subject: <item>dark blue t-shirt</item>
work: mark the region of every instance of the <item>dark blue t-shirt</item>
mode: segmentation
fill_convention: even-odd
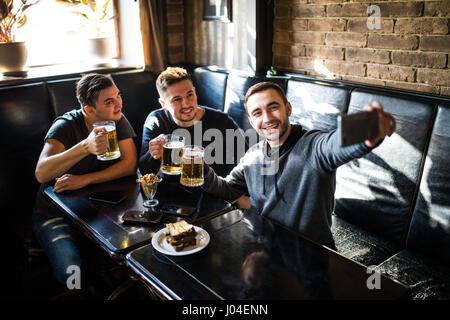
[[[162,109],[155,110],[148,115],[144,125],[141,152],[139,162],[139,169],[142,174],[151,173],[158,173],[160,166],[160,159],[156,160],[149,154],[149,141],[155,138],[161,134],[179,134],[185,136],[186,141],[186,145],[200,145],[205,148],[205,162],[213,168],[219,175],[226,176],[239,161],[240,157],[244,155],[247,149],[244,135],[235,122],[225,113],[205,106],[201,106],[205,111],[202,119],[190,127],[181,127],[176,124],[169,112]],[[209,159],[211,163],[207,163]]]
[[[77,109],[68,112],[56,118],[45,137],[45,141],[48,139],[56,139],[64,145],[67,150],[88,137],[90,132],[87,129],[81,109]],[[81,160],[65,173],[80,175],[103,170],[119,160],[105,161],[97,160],[96,155],[90,154]],[[42,194],[43,190],[48,186],[52,185],[54,181],[41,184],[36,197],[34,211],[53,212],[58,212],[55,206],[49,203]],[[128,121],[123,114],[121,119],[116,122],[117,137],[119,141],[124,139],[136,137],[136,134]]]
[[[66,150],[71,148],[88,137],[89,133],[85,123],[83,114],[81,109],[77,109],[66,113],[60,116],[55,119],[44,140],[51,139],[56,139],[64,145]],[[99,171],[105,169],[119,160],[103,161],[97,160],[96,155],[90,154],[81,160],[71,168],[66,173],[78,175]],[[120,120],[116,121],[116,128],[118,141],[129,138],[134,138],[136,135],[130,124],[123,114]]]

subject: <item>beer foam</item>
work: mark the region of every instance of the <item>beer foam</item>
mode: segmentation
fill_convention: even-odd
[[[115,130],[116,129],[115,126],[104,126],[104,128],[105,128],[107,132],[111,132]]]
[[[164,144],[164,147],[169,149],[182,148],[184,145],[184,143],[180,141],[169,141]]]

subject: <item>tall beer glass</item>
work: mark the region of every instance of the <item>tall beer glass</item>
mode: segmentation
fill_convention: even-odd
[[[98,160],[106,161],[116,159],[120,157],[121,155],[119,148],[116,130],[116,125],[114,121],[100,121],[102,122],[97,122],[93,124],[93,128],[105,128],[107,133],[108,143],[108,151],[101,155],[97,155]]]
[[[163,173],[171,175],[177,175],[181,173],[181,165],[182,149],[185,143],[185,139],[183,136],[168,134],[166,136],[166,140],[163,145],[163,149],[161,161],[161,165],[160,169]]]
[[[191,145],[183,148],[182,163],[182,171],[180,179],[180,184],[190,187],[194,187],[203,185],[204,181],[203,169],[204,159],[204,148],[199,146],[195,146]]]

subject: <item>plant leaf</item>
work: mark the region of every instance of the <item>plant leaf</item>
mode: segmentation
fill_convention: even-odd
[[[19,20],[17,28],[20,28],[25,24],[27,20],[27,16],[26,15],[22,15],[24,16]]]
[[[103,13],[107,14],[106,13],[107,9],[110,2],[110,0],[108,0],[104,3],[103,8]]]
[[[73,13],[81,16],[89,20],[89,18],[87,14],[81,12],[75,11],[73,11]]]
[[[71,6],[76,6],[81,4],[83,3],[79,0],[56,0],[54,1],[59,2],[66,5]]]

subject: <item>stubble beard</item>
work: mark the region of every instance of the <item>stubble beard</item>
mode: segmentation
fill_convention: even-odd
[[[279,130],[278,128],[279,133],[275,135],[271,135],[265,134],[263,130],[260,131],[263,133],[262,135],[266,140],[271,142],[280,141],[283,136],[284,136],[288,129],[288,123],[286,122],[280,121],[279,124]]]
[[[188,119],[183,119],[182,117],[183,115],[180,110],[180,116],[181,117],[177,118],[180,122],[187,123],[193,121],[195,119],[196,119],[198,113],[198,109],[196,109],[193,107],[191,108],[195,109],[193,111],[193,115],[192,117]]]

